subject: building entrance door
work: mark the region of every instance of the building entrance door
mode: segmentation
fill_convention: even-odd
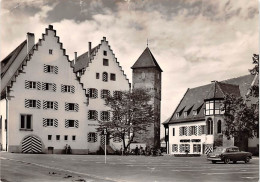
[[[25,137],[22,142],[22,153],[41,153],[42,151],[42,144],[41,140],[37,137],[32,135]]]

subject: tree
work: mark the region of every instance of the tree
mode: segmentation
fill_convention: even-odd
[[[252,138],[258,136],[259,124],[259,93],[258,89],[259,89],[258,85],[254,84],[250,88],[250,92],[246,96],[246,98],[240,97],[236,97],[232,95],[226,95],[223,102],[223,106],[222,110],[225,110],[224,117],[226,127],[224,133],[229,140],[233,136],[237,141],[242,143],[242,141],[248,138]],[[253,54],[253,60],[254,68],[248,71],[254,76],[255,74],[254,83],[258,77],[259,69],[259,55]]]
[[[96,129],[101,133],[105,128],[109,134],[109,139],[116,137],[121,139],[123,143],[123,148],[125,152],[127,149],[134,140],[137,133],[141,134],[147,132],[147,128],[153,123],[154,117],[153,106],[148,102],[151,100],[151,96],[147,90],[143,89],[135,89],[131,91],[125,91],[117,92],[112,96],[107,96],[105,101],[107,106],[110,108],[109,112],[113,114],[110,121],[99,121],[100,126]]]

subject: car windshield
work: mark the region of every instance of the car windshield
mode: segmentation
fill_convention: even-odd
[[[217,147],[215,150],[215,152],[224,152],[225,148],[221,147]]]

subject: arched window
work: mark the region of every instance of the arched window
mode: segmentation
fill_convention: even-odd
[[[213,122],[211,118],[208,118],[207,123],[206,121],[207,129],[207,133],[208,135],[212,135],[213,133]]]
[[[107,72],[103,72],[103,81],[106,82],[108,81],[108,76]]]
[[[221,129],[221,120],[218,120],[217,125],[217,133],[221,133],[222,132]]]

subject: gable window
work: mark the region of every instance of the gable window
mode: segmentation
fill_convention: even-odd
[[[20,129],[31,130],[32,128],[32,115],[22,114],[20,118],[21,119],[20,122]]]
[[[40,109],[41,107],[41,101],[40,100],[26,99],[25,100],[25,107],[28,108],[35,108]]]
[[[42,86],[42,90],[54,91],[55,93],[56,89],[56,84],[54,83],[44,83],[43,81]]]
[[[79,105],[76,103],[65,103],[65,111],[73,111],[78,112],[79,110]]]
[[[48,65],[44,64],[44,72],[47,73],[51,73],[58,74],[58,66]]]
[[[32,89],[36,89],[36,82],[34,81],[29,81],[29,88]]]
[[[100,74],[98,73],[96,73],[96,79],[99,79],[100,78]]]
[[[193,110],[193,116],[196,116],[197,114],[197,110]]]
[[[69,110],[72,111],[73,110],[74,112],[75,104],[73,103],[69,103]]]
[[[93,143],[97,141],[97,134],[93,132],[89,132],[91,133],[88,133],[88,142],[89,142]]]
[[[60,140],[60,135],[56,135],[56,140]]]
[[[106,56],[107,56],[107,51],[103,51],[103,55]]]
[[[176,113],[176,118],[179,118],[180,114],[178,113]]]
[[[221,120],[218,120],[217,125],[217,133],[222,133],[221,128]]]
[[[36,108],[36,100],[29,100],[29,107],[32,108]]]
[[[106,82],[108,81],[108,73],[107,72],[103,72],[103,81]]]
[[[110,80],[115,81],[116,81],[116,74],[112,73],[110,75]]]
[[[175,128],[173,128],[173,136],[175,136]]]
[[[109,60],[107,59],[103,59],[103,65],[105,66],[109,66]]]
[[[47,109],[54,109],[54,102],[52,101],[47,101]]]
[[[49,49],[49,54],[53,54],[53,50],[51,49]]]
[[[76,140],[76,136],[74,134],[72,137],[72,141],[75,141]]]
[[[68,120],[68,126],[71,127],[75,127],[75,120]]]
[[[48,135],[48,140],[52,140],[52,135]]]
[[[53,121],[55,120],[51,119],[47,119],[47,126],[54,126],[54,122]]]
[[[97,89],[93,88],[89,88],[88,91],[89,97],[95,99],[93,98],[97,98],[98,97],[98,93]]]
[[[68,141],[66,140],[68,140],[68,135],[64,135],[64,140]]]
[[[71,92],[71,86],[67,85],[64,85],[64,91],[67,92]]]
[[[54,73],[54,66],[50,65],[47,65],[47,72],[50,73]]]
[[[186,118],[188,114],[186,110],[184,113],[184,117]]]

